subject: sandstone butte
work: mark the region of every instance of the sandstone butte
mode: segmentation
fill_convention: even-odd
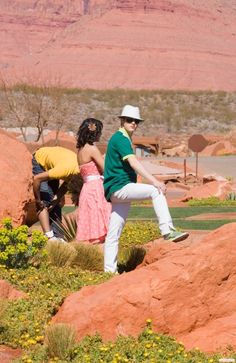
[[[32,82],[38,84],[50,83],[71,87],[102,89],[124,88],[129,89],[152,89],[221,90],[232,91],[236,89],[236,0],[158,0],[56,0],[52,2],[45,0],[38,1],[34,0],[13,1],[2,0],[0,4],[0,31],[1,47],[0,62],[1,76],[8,80]]]
[[[209,233],[197,242],[190,244],[184,242],[176,244],[159,241],[154,242],[142,266],[131,272],[113,278],[107,282],[97,286],[85,287],[67,297],[60,309],[53,319],[52,323],[69,323],[76,329],[78,340],[87,335],[93,335],[98,331],[105,340],[114,340],[118,334],[137,336],[144,327],[147,318],[152,319],[154,331],[161,332],[173,336],[184,344],[189,349],[197,347],[204,351],[209,352],[223,350],[229,345],[236,349],[236,338],[235,334],[236,324],[236,267],[235,263],[236,255],[235,243],[236,223],[231,223]]]

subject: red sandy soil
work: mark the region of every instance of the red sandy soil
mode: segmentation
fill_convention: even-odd
[[[63,0],[47,1],[27,0],[23,1],[13,0],[9,6],[9,0],[2,0],[0,6],[0,34],[1,44],[0,67],[4,72],[4,76],[15,80],[28,81],[39,83],[58,83],[72,87],[102,89],[124,88],[133,89],[149,89],[224,90],[231,91],[236,89],[236,0],[227,1],[221,0],[162,0],[158,1],[154,0],[92,0],[88,2],[77,0],[67,2]]]

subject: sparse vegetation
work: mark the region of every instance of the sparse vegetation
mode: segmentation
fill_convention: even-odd
[[[94,90],[67,89],[60,87],[49,87],[47,90],[46,103],[47,109],[41,108],[41,116],[47,121],[47,128],[77,131],[79,123],[85,118],[89,116],[100,118],[104,123],[104,129],[103,138],[107,140],[107,138],[117,127],[117,117],[120,113],[122,105],[127,104],[132,104],[139,105],[146,123],[137,131],[141,134],[149,135],[158,134],[161,132],[183,132],[190,134],[197,132],[209,132],[220,133],[227,132],[234,127],[236,119],[236,92],[229,93],[220,91],[219,92],[203,91],[194,92],[157,90],[150,91],[144,90],[137,91],[120,89],[99,91]],[[21,106],[20,112],[24,126],[38,127],[35,119],[31,117],[27,117],[27,107],[23,107],[26,94],[29,99],[45,93],[45,89],[19,84],[12,88],[7,88],[7,92],[11,92],[11,97],[17,97],[17,104]],[[16,120],[12,113],[7,106],[4,87],[2,86],[0,93],[0,101],[2,112],[2,118],[1,125],[4,127],[16,127]],[[56,108],[60,111],[60,120],[55,114]],[[43,114],[50,114],[50,117]]]
[[[217,197],[212,196],[207,198],[197,199],[192,199],[188,201],[188,205],[191,206],[236,206],[236,198],[234,198],[235,194],[236,193],[230,193],[228,197],[224,200],[222,200]]]

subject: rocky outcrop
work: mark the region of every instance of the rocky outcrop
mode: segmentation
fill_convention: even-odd
[[[222,200],[224,200],[232,190],[232,183],[231,183],[226,180],[215,180],[208,182],[203,185],[196,186],[190,189],[184,196],[181,200],[181,201],[186,202],[192,199],[202,199],[207,198],[213,196],[217,197]]]
[[[4,280],[0,280],[0,299],[7,299],[14,300],[20,298],[22,298],[27,296],[25,293],[14,288],[11,284]]]
[[[235,334],[236,324],[235,314],[236,302],[234,298],[236,291],[236,267],[235,263],[236,255],[235,243],[236,223],[231,223],[224,226],[208,234],[199,241],[190,245],[184,242],[179,244],[160,242],[156,242],[148,253],[145,265],[134,271],[118,276],[103,284],[83,288],[78,292],[71,294],[65,301],[57,314],[53,319],[53,323],[61,322],[71,324],[76,328],[78,340],[88,334],[100,333],[105,340],[115,339],[118,334],[136,336],[144,328],[147,317],[152,319],[154,330],[174,336],[185,344],[188,349],[198,346],[203,351],[215,351],[220,348],[224,349],[229,345],[236,349],[236,338]]]
[[[3,363],[11,363],[16,359],[20,357],[22,353],[22,350],[18,349],[13,349],[13,348],[1,345],[0,346],[0,362]]]
[[[31,194],[32,176],[31,155],[24,144],[18,141],[7,133],[1,130],[0,131],[0,147],[1,151],[0,156],[0,183],[1,187],[0,192],[0,220],[6,217],[10,217],[14,225],[19,225],[24,222],[25,214],[25,207],[29,199]]]
[[[224,140],[220,141],[206,147],[201,153],[201,155],[208,156],[218,156],[223,155],[236,154],[236,146],[233,145],[230,141],[222,139]]]
[[[189,0],[72,0],[68,2],[57,0],[52,2],[31,0],[9,2],[5,0],[0,3],[0,33],[2,37],[0,60],[0,68],[4,69],[4,77],[14,80],[27,80],[39,84],[52,83],[59,79],[63,86],[100,89],[126,88],[131,89],[153,89],[220,90],[235,90],[236,24],[235,20],[236,4],[235,0],[228,2],[221,0],[197,1]]]

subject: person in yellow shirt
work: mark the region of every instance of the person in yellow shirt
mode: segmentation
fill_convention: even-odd
[[[35,198],[37,214],[42,228],[45,235],[50,240],[61,238],[61,234],[56,225],[55,221],[61,220],[62,214],[60,202],[67,190],[67,184],[73,175],[79,175],[79,170],[76,153],[68,149],[58,146],[54,147],[42,147],[35,152],[32,159],[33,183],[33,190]],[[64,181],[60,186],[60,180]]]

